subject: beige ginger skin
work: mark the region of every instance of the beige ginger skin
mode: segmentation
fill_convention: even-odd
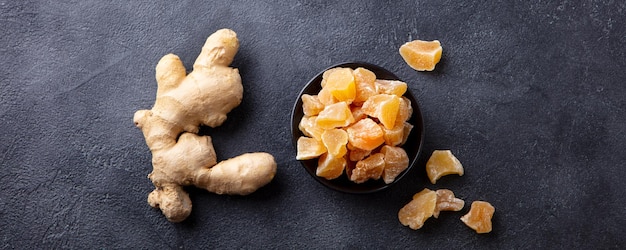
[[[156,188],[148,195],[148,202],[152,207],[159,208],[169,221],[180,222],[187,218],[191,211],[192,204],[188,194],[183,190],[183,186],[192,185],[218,194],[247,195],[270,182],[276,173],[276,163],[272,155],[265,153],[248,153],[217,163],[216,154],[210,136],[198,136],[200,126],[218,127],[227,119],[227,113],[240,104],[243,96],[243,88],[238,70],[230,67],[239,46],[236,33],[228,29],[222,29],[209,36],[193,66],[193,71],[187,75],[182,62],[176,55],[168,54],[159,61],[156,67],[156,78],[158,86],[155,104],[151,110],[138,110],[134,116],[134,122],[143,132],[146,142],[152,153],[153,171],[148,176]]]

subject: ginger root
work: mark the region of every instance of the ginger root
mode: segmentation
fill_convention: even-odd
[[[210,136],[197,135],[201,126],[218,127],[225,121],[229,112],[240,104],[243,96],[243,87],[238,69],[229,67],[239,47],[239,42],[234,31],[227,29],[222,29],[209,36],[193,66],[193,71],[187,75],[182,62],[176,55],[170,54],[163,57],[156,66],[156,78],[158,86],[155,104],[151,110],[138,110],[134,116],[134,122],[143,132],[146,142],[152,153],[153,170],[148,176],[156,188],[148,195],[148,202],[152,207],[159,208],[169,221],[180,222],[187,218],[191,211],[192,205],[188,194],[183,190],[183,186],[195,186],[218,194],[247,195],[270,182],[276,173],[276,163],[272,155],[265,153],[247,153],[219,163]]]

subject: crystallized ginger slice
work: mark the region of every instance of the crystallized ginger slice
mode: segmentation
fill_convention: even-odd
[[[382,129],[376,122],[369,118],[365,118],[346,128],[346,131],[348,135],[348,139],[351,145],[357,148],[365,150],[372,150],[384,143],[384,134]]]
[[[303,132],[304,135],[310,137],[314,138],[319,141],[321,141],[321,136],[324,131],[325,130],[319,127],[318,127],[315,121],[317,117],[318,116],[313,116],[309,117],[305,116],[301,120],[299,124],[299,130]]]
[[[384,159],[384,155],[381,153],[377,153],[371,155],[363,160],[357,162],[356,167],[352,171],[351,175],[349,176],[350,180],[356,183],[363,183],[370,179],[379,180],[383,172],[385,164]]]
[[[349,160],[355,162],[357,162],[364,159],[371,154],[372,151],[370,150],[366,150],[358,148],[351,148],[353,149],[349,149]]]
[[[438,179],[443,176],[451,174],[457,174],[461,177],[464,173],[464,169],[459,160],[452,154],[450,150],[434,150],[434,151],[426,164],[426,168],[427,174],[432,184],[435,184]]]
[[[395,95],[399,97],[402,97],[407,90],[408,87],[406,83],[398,80],[387,80],[377,79],[375,82],[376,92],[379,94],[384,94]]]
[[[329,129],[346,126],[350,124],[354,121],[351,110],[346,102],[339,102],[327,106],[320,112],[315,121],[317,126],[323,129]]]
[[[408,168],[409,164],[409,158],[405,150],[400,147],[395,147],[386,145],[381,148],[380,153],[384,154],[385,165],[382,176],[385,183],[388,184],[393,182],[398,175]]]
[[[301,98],[302,102],[302,106],[304,115],[307,116],[314,116],[318,115],[324,108],[326,106],[322,103],[321,103],[317,95],[313,95],[303,94]]]
[[[430,41],[414,40],[406,43],[400,47],[399,52],[402,57],[409,66],[414,69],[418,71],[430,71],[434,70],[435,66],[440,60],[442,52],[442,48],[440,43],[438,40]]]
[[[408,121],[412,115],[413,111],[413,108],[409,99],[405,97],[401,97],[398,112],[396,119],[396,125],[401,124],[404,122]]]
[[[474,201],[471,205],[470,211],[465,215],[461,217],[461,221],[462,221],[469,227],[473,229],[480,234],[484,233],[488,233],[492,231],[492,224],[491,220],[496,209],[490,203],[483,201]]]
[[[325,84],[323,88],[328,90],[332,96],[338,100],[338,101],[350,103],[355,99],[356,93],[355,79],[353,74],[353,70],[349,68],[337,68],[328,74]]]
[[[456,198],[454,194],[451,190],[445,189],[440,189],[436,191],[437,197],[437,202],[435,210],[432,217],[438,218],[440,211],[459,211],[463,208],[465,203],[462,199]]]
[[[327,151],[326,147],[319,141],[313,138],[301,136],[297,141],[297,151],[296,160],[306,160],[316,158]]]
[[[378,119],[387,129],[391,129],[395,126],[396,120],[398,114],[400,103],[400,97],[394,95],[384,94],[377,94],[379,95],[372,96],[366,101],[363,104],[362,108],[363,112],[370,116]]]
[[[331,129],[325,130],[322,134],[322,140],[323,144],[326,148],[329,154],[336,158],[343,157],[347,152],[346,144],[348,143],[348,135],[345,130],[339,129]]]
[[[411,131],[412,130],[414,126],[411,124],[407,122],[404,122],[403,126],[404,128],[403,137],[402,141],[400,145],[404,145],[407,141]]]
[[[342,157],[337,158],[327,153],[322,154],[318,160],[318,165],[316,171],[316,175],[324,178],[330,180],[337,178],[342,175],[347,163],[347,161]]]
[[[424,224],[425,221],[432,216],[435,210],[437,198],[436,192],[426,188],[420,192],[415,194],[410,202],[400,209],[398,213],[398,218],[402,225],[407,226],[414,230],[420,229]]]
[[[377,94],[375,84],[376,79],[376,75],[371,71],[365,68],[359,67],[353,71],[355,79],[356,95],[354,100],[354,104],[361,104],[365,101],[371,96]]]
[[[323,105],[327,106],[338,102],[338,100],[333,96],[328,88],[322,88],[318,94],[318,96],[317,94],[319,100]]]
[[[383,138],[385,142],[386,145],[392,146],[396,146],[401,145],[404,138],[404,123],[400,123],[395,125],[395,127],[391,129],[386,129],[384,126],[380,126],[383,132]]]

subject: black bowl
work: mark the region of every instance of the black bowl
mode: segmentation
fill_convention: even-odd
[[[392,183],[386,184],[382,179],[376,180],[370,180],[364,183],[358,184],[350,181],[345,173],[337,179],[330,180],[317,176],[316,171],[318,159],[304,160],[300,161],[309,174],[320,183],[329,188],[341,192],[359,194],[371,193],[385,189],[396,183],[411,170],[417,159],[420,153],[424,138],[424,127],[421,113],[417,101],[408,88],[407,92],[403,95],[411,101],[413,112],[409,121],[414,127],[411,132],[406,143],[402,146],[408,154],[409,160],[409,167],[399,175],[396,178]],[[400,80],[397,76],[383,68],[372,64],[360,62],[350,62],[332,66],[321,72],[306,84],[299,94],[292,110],[291,122],[292,142],[297,151],[297,139],[304,135],[299,129],[299,124],[303,116],[302,103],[301,96],[304,94],[317,95],[321,89],[322,73],[328,69],[338,67],[345,67],[355,69],[359,67],[365,68],[376,74],[377,79],[394,80]]]

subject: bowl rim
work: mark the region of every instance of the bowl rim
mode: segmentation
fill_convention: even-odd
[[[396,177],[394,181],[388,184],[384,183],[382,179],[376,180],[370,180],[364,183],[359,184],[349,181],[345,174],[336,179],[330,180],[317,176],[314,169],[308,166],[310,164],[317,166],[317,158],[309,160],[297,160],[305,168],[306,172],[314,178],[317,182],[330,189],[344,193],[359,194],[367,194],[377,192],[391,187],[404,177],[407,173],[411,171],[420,156],[423,146],[425,135],[424,122],[419,103],[408,87],[407,92],[403,95],[411,100],[411,105],[413,109],[412,115],[409,119],[414,127],[409,136],[409,140],[416,139],[411,137],[420,136],[417,142],[411,140],[410,145],[417,148],[409,153],[409,166],[400,174]],[[324,69],[309,80],[301,89],[292,108],[290,124],[291,123],[292,144],[297,153],[297,139],[304,134],[298,128],[300,120],[303,116],[301,96],[317,89],[321,89],[321,86],[314,86],[314,84],[321,82],[322,74],[329,69],[339,67],[345,67],[355,69],[359,67],[363,67],[376,73],[377,79],[396,80],[404,81],[388,70],[380,66],[371,63],[360,61],[344,62],[333,65]],[[346,186],[346,179],[351,184]],[[409,144],[407,141],[402,147]],[[378,74],[383,73],[381,78]],[[297,123],[294,121],[298,119]]]

